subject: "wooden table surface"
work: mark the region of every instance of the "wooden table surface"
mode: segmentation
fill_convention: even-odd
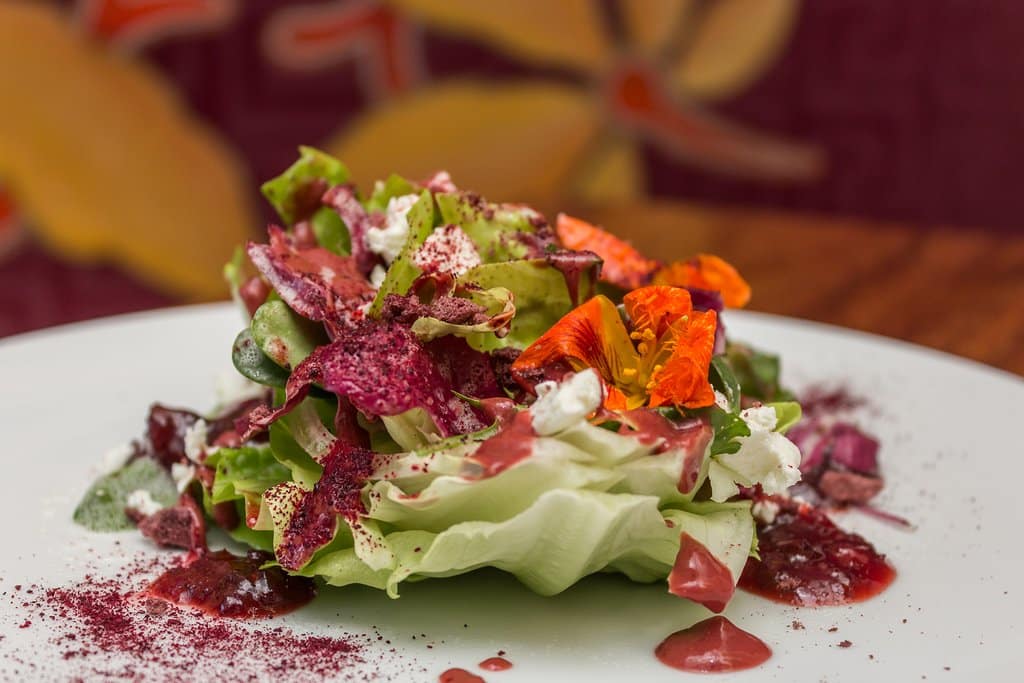
[[[575,213],[628,238],[646,254],[665,260],[688,257],[697,252],[715,253],[732,262],[753,286],[749,309],[820,321],[906,340],[977,360],[1024,376],[1024,236],[959,229],[921,229],[908,226],[765,211],[728,210],[671,202],[574,208]]]

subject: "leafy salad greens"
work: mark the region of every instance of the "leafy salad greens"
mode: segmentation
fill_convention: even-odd
[[[210,416],[154,405],[143,437],[122,452],[126,463],[95,484],[74,514],[76,521],[102,531],[138,525],[158,543],[196,549],[180,507],[199,504],[206,520],[244,544],[271,552],[282,569],[334,585],[365,584],[398,596],[403,582],[454,576],[489,565],[510,573],[539,594],[556,594],[593,572],[619,572],[638,582],[667,581],[670,591],[719,611],[726,605],[748,557],[757,551],[754,519],[744,489],[780,494],[799,479],[800,453],[782,434],[800,417],[800,408],[778,387],[778,360],[725,339],[722,309],[745,305],[750,289],[729,263],[708,254],[668,265],[644,257],[624,241],[579,219],[560,215],[554,227],[528,206],[492,202],[457,188],[444,172],[419,183],[394,175],[360,195],[341,162],[313,148],[301,148],[300,160],[262,188],[283,223],[269,228],[267,243],[249,243],[225,268],[226,278],[247,322],[231,350],[239,391]]]

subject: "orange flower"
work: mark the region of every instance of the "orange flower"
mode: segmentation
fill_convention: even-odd
[[[720,293],[726,306],[732,308],[742,308],[749,302],[751,291],[750,287],[733,266],[717,256],[699,253],[695,259],[675,262],[663,268],[654,275],[654,284],[703,289]]]
[[[628,330],[614,302],[603,296],[596,296],[566,315],[519,356],[512,368],[513,374],[520,379],[528,372],[559,362],[565,362],[578,371],[592,366],[602,378],[606,387],[605,407],[616,410],[672,405],[688,408],[703,407],[714,403],[714,394],[708,378],[717,322],[715,311],[702,312],[693,310],[689,293],[684,289],[665,286],[651,286],[634,290],[624,297],[624,306],[632,324]]]
[[[651,276],[661,265],[656,261],[645,258],[642,254],[628,243],[597,226],[565,214],[558,214],[556,228],[559,239],[565,247],[574,250],[588,250],[597,254],[604,262],[601,273],[600,279],[625,289],[634,289],[649,283]]]

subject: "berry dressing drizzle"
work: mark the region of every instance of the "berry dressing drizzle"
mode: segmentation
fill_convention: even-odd
[[[758,522],[758,532],[760,561],[750,557],[738,585],[745,590],[776,601],[801,606],[841,605],[868,599],[885,590],[895,578],[896,572],[873,546],[859,535],[846,532],[834,525],[822,511],[781,497],[763,498],[779,509],[768,523]]]
[[[655,648],[655,656],[666,665],[684,671],[702,673],[739,671],[759,666],[771,657],[771,649],[759,639],[737,627],[723,616],[714,616],[670,635]]]
[[[274,559],[268,552],[252,551],[240,557],[223,550],[205,552],[187,560],[183,565],[170,568],[153,582],[143,593],[147,597],[159,598],[168,602],[198,609],[214,616],[236,618],[269,618],[292,611],[310,602],[317,594],[312,580],[286,574],[278,567],[260,568],[263,564]]]
[[[483,660],[478,664],[479,668],[488,671],[503,671],[512,668],[513,663],[503,657],[497,656]]]

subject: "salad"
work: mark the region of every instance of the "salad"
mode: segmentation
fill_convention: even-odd
[[[452,577],[489,566],[509,573],[538,594],[554,595],[595,572],[618,572],[637,582],[664,582],[667,591],[721,613],[751,559],[758,557],[758,524],[801,477],[801,451],[784,433],[801,418],[801,408],[778,383],[778,359],[728,339],[723,319],[750,299],[750,288],[732,266],[712,254],[667,264],[645,257],[626,242],[578,218],[560,214],[553,224],[524,204],[495,203],[457,187],[445,172],[418,183],[393,174],[359,195],[342,162],[312,148],[302,148],[299,160],[261,189],[280,217],[265,243],[248,243],[224,269],[245,323],[230,351],[237,374],[208,416],[154,404],[143,437],[110,454],[109,472],[91,488],[75,513],[76,521],[95,529],[137,528],[159,544],[187,549],[190,562],[210,562],[205,539],[208,524],[252,548],[250,569],[269,572],[292,594],[301,576],[335,586],[363,584],[398,598],[406,582]]]

